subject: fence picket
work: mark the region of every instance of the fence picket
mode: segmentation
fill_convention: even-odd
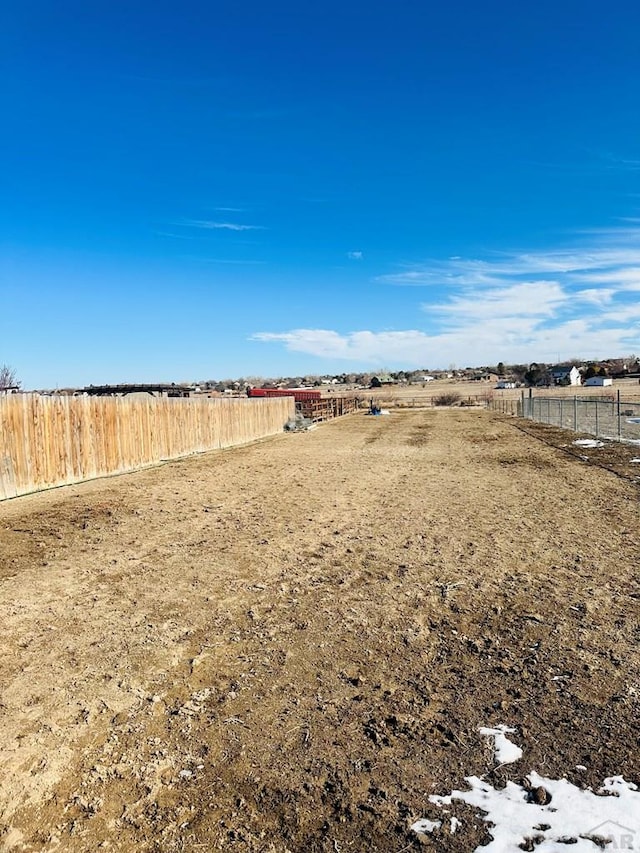
[[[170,458],[175,458],[195,452],[241,444],[281,432],[286,422],[295,416],[294,397],[247,399],[188,399],[105,397],[48,397],[31,394],[0,395],[0,500],[44,488],[77,482],[95,477],[132,470]]]

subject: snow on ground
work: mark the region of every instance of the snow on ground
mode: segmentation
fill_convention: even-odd
[[[508,781],[505,788],[496,789],[482,777],[472,776],[465,778],[470,790],[454,792],[445,796],[431,795],[428,800],[440,809],[449,821],[448,835],[465,828],[464,817],[450,817],[447,807],[459,802],[474,807],[467,820],[475,824],[479,816],[487,823],[492,840],[488,845],[477,847],[475,853],[519,853],[523,849],[535,849],[537,853],[580,853],[605,849],[612,851],[629,850],[640,851],[640,793],[637,786],[618,776],[607,778],[598,790],[578,788],[566,779],[549,779],[532,771],[522,784]],[[433,834],[434,843],[443,838],[447,821],[423,819],[414,823],[411,828],[423,841]],[[505,737],[505,732],[514,732],[512,728],[499,726],[493,729],[481,728],[479,733],[495,737],[496,757],[500,761],[498,749],[499,738],[504,738],[513,754],[520,749]]]
[[[574,445],[581,447],[595,448],[604,446],[604,443],[595,439],[580,439],[573,441]]]
[[[496,760],[500,764],[505,764],[512,763],[518,760],[522,757],[522,750],[515,744],[506,737],[506,733],[513,733],[516,729],[503,725],[493,728],[480,727],[479,731],[482,736],[490,736],[494,738],[494,751]]]
[[[412,828],[416,833],[421,834],[428,834],[433,832],[441,827],[442,823],[441,821],[431,821],[427,819],[421,819],[414,824]]]
[[[450,818],[450,834],[454,834],[458,828],[462,826],[462,824],[460,820],[454,816]]]

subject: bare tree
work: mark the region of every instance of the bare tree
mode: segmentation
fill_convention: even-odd
[[[15,369],[7,364],[0,365],[0,390],[16,387],[19,387],[21,383],[17,380],[17,374]]]

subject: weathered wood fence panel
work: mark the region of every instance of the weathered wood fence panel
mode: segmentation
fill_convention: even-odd
[[[356,412],[359,407],[359,400],[353,397],[341,397],[325,397],[318,399],[314,399],[304,400],[296,402],[296,410],[305,417],[315,422],[320,422]]]
[[[42,489],[131,470],[161,461],[203,451],[238,445],[281,432],[285,423],[295,416],[294,397],[255,399],[201,399],[73,396],[47,397],[29,394],[0,395],[0,500]]]

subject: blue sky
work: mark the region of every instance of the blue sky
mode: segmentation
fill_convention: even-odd
[[[3,169],[0,184],[0,361],[14,365],[27,388],[129,381],[176,381],[229,376],[315,373],[604,357],[640,352],[640,5],[635,2],[455,2],[228,2],[23,2],[4,8],[0,28]]]

